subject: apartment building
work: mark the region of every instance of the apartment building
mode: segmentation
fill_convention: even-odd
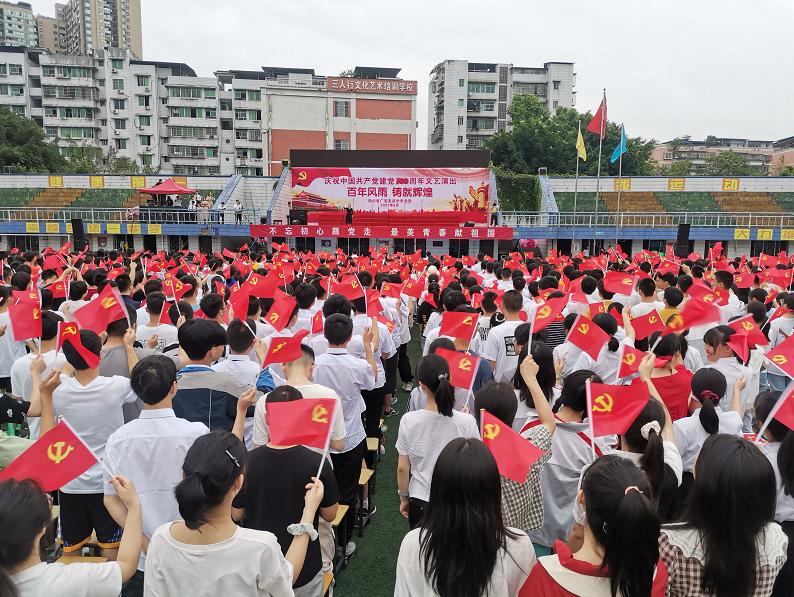
[[[108,48],[129,49],[136,58],[143,58],[140,0],[70,0],[60,8],[56,3],[56,14],[59,10],[65,31],[66,53],[73,54],[89,54],[92,50]]]
[[[184,175],[279,175],[291,149],[416,149],[416,82],[398,79],[399,69],[357,67],[351,77],[318,77],[313,70],[263,67],[262,71],[220,71],[212,77],[199,77],[187,64],[137,60],[128,49],[95,50],[89,55],[58,55],[40,49],[0,46],[0,105],[36,121],[65,154],[87,145],[109,150],[165,172]]]
[[[44,48],[53,53],[65,54],[67,51],[66,24],[64,15],[65,5],[59,4],[55,4],[56,16],[52,17],[37,15],[36,21],[38,36],[38,46]]]
[[[33,13],[31,4],[26,2],[13,3],[9,2],[0,2],[0,45],[25,46],[39,46],[39,38],[36,18]]]
[[[689,161],[692,165],[692,174],[700,173],[704,169],[707,159],[711,156],[726,151],[731,151],[745,158],[750,166],[754,168],[759,175],[775,174],[775,167],[794,164],[794,156],[790,150],[790,139],[782,141],[735,138],[719,138],[712,135],[703,140],[695,140],[687,138],[675,139],[656,146],[650,156],[659,166],[664,167],[670,166],[674,161]]]
[[[519,67],[509,64],[470,62],[464,60],[445,60],[434,67],[430,74],[428,90],[428,149],[470,149],[483,147],[485,141],[498,131],[510,129],[509,107],[514,97],[521,94],[535,94],[552,112],[559,107],[574,107],[576,98],[574,64],[566,62],[548,62],[539,68]]]

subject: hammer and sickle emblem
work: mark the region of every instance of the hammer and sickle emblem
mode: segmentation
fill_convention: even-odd
[[[543,319],[548,318],[551,314],[552,310],[551,309],[548,305],[544,305],[538,312],[536,318]]]
[[[287,345],[287,342],[280,342],[279,344],[274,347],[272,353],[274,354],[281,350],[281,349]]]
[[[279,317],[280,316],[276,313],[271,313],[268,317],[267,319],[272,323],[274,323],[278,321]]]
[[[653,315],[649,317],[648,322],[652,324],[656,323],[658,321],[656,316],[653,316]]]
[[[355,280],[351,280],[351,288],[356,289],[354,288],[358,288],[358,285],[356,281]]]
[[[675,315],[668,321],[668,327],[675,330],[682,328],[684,324],[683,319],[680,315]]]
[[[249,283],[251,284],[249,285],[254,285],[258,284],[258,279],[256,276],[252,276]]]
[[[715,298],[713,294],[708,294],[703,297],[703,300],[710,303],[714,301]]]
[[[298,179],[301,181],[306,181],[308,177],[306,172],[302,170],[303,171],[300,171],[298,175]]]
[[[182,289],[184,285],[179,281],[177,281],[175,285],[175,289],[177,290],[181,290]]]
[[[108,309],[110,308],[116,304],[116,299],[112,297],[106,297],[101,300],[101,305],[104,309]]]
[[[499,436],[501,428],[498,424],[488,423],[483,426],[483,436],[487,439],[492,440]]]
[[[36,320],[40,318],[40,311],[38,308],[34,308],[32,312],[32,317],[35,321]]]
[[[463,325],[470,326],[472,325],[473,321],[471,316],[466,316],[462,322]]]
[[[58,441],[48,446],[47,453],[48,458],[55,463],[58,464],[70,455],[70,453],[74,450],[73,446],[67,444],[63,441]]]
[[[613,398],[610,394],[606,393],[600,395],[595,398],[592,408],[594,412],[604,413],[608,413],[612,411],[614,402]]]
[[[70,335],[75,335],[77,334],[77,330],[76,326],[72,325],[68,325],[63,328],[62,333],[63,336]]]
[[[311,418],[312,422],[319,423],[328,424],[328,410],[321,404],[317,404],[313,409],[311,414]]]
[[[623,278],[622,283],[626,286],[631,286],[632,284],[632,278],[630,278],[626,277],[628,278]]]
[[[636,357],[634,354],[630,353],[628,354],[627,354],[623,357],[623,361],[625,364],[630,366],[634,364]]]
[[[471,371],[472,365],[472,361],[467,358],[463,358],[459,363],[459,368],[464,371],[469,372]]]
[[[583,334],[587,334],[589,330],[589,325],[586,323],[581,323],[577,328],[578,331]]]
[[[745,321],[741,324],[743,329],[747,331],[751,331],[753,328],[753,324],[749,321]]]
[[[777,364],[781,365],[787,363],[787,358],[783,355],[776,355],[772,357],[772,361]]]

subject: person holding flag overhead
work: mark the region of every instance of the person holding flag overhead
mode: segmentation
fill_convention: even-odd
[[[11,384],[11,369],[15,361],[26,354],[26,350],[25,343],[14,338],[9,328],[10,324],[10,317],[9,308],[13,303],[11,287],[0,285],[0,329],[4,333],[0,337],[0,390],[10,393],[12,391]]]

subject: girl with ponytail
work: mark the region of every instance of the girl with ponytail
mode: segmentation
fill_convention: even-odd
[[[19,358],[26,354],[26,347],[24,342],[18,341],[14,341],[11,329],[8,309],[13,302],[12,295],[12,287],[0,285],[0,327],[5,329],[5,333],[0,338],[0,390],[4,390],[7,393],[11,394],[11,381],[10,374],[13,363]]]
[[[777,489],[777,495],[774,519],[781,527],[788,537],[788,556],[786,562],[776,578],[772,597],[780,597],[794,595],[794,431],[772,418],[762,438],[767,442],[761,445],[762,451],[771,464],[775,474]],[[755,400],[755,430],[758,431],[780,398],[780,392],[772,391],[764,391]]]
[[[626,336],[621,342],[615,336],[618,329],[617,321],[611,313],[602,313],[594,316],[591,321],[610,336],[608,343],[601,349],[597,361],[582,351],[572,370],[591,370],[602,379],[604,384],[617,384],[619,380],[618,374],[622,357],[621,343],[634,347],[634,332],[630,327],[626,327]]]
[[[312,523],[323,496],[323,483],[317,478],[308,479],[301,519],[287,528],[293,538],[285,555],[273,533],[236,526],[232,518],[232,501],[243,485],[246,460],[246,450],[243,442],[230,432],[215,431],[198,438],[187,452],[183,466],[183,480],[175,487],[175,495],[182,520],[162,525],[152,535],[147,552],[144,594],[162,595],[191,595],[200,585],[202,594],[255,595],[291,595],[293,582],[300,575],[310,538],[318,538]]]
[[[660,333],[656,332],[649,337],[650,346],[655,346],[654,351],[656,361],[651,377],[654,386],[668,410],[673,421],[687,416],[691,384],[693,375],[684,365],[684,359],[682,351],[682,338],[675,334],[669,334],[664,336],[656,343]]]
[[[418,362],[415,376],[421,390],[428,399],[424,408],[406,413],[401,419],[396,446],[399,455],[397,471],[398,492],[400,496],[400,513],[407,518],[412,529],[419,525],[430,496],[430,485],[436,461],[440,453],[450,440],[457,438],[479,438],[479,431],[473,415],[454,410],[454,390],[449,381],[449,367],[447,361],[437,354],[428,354]]]
[[[577,499],[585,513],[584,539],[580,548],[573,553],[563,541],[557,541],[554,555],[540,557],[518,597],[530,597],[534,595],[586,595],[590,597],[663,597],[667,581],[667,570],[664,563],[659,560],[659,539],[660,522],[650,496],[651,488],[646,475],[626,458],[612,454],[597,459],[585,472]]]
[[[726,391],[721,397],[721,406],[725,409],[731,408],[732,392],[736,383],[740,378],[744,378],[746,384],[742,387],[741,398],[742,409],[740,414],[744,416],[744,410],[751,404],[748,385],[754,378],[752,369],[744,363],[729,344],[733,335],[737,333],[734,329],[726,325],[719,325],[708,330],[704,336],[705,351],[707,358],[707,362],[704,367],[718,370],[724,375],[727,383]]]

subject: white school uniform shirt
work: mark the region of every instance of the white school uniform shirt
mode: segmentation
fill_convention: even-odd
[[[422,347],[422,356],[426,356],[429,354],[429,350],[430,346],[434,341],[440,337],[442,338],[446,338],[454,342],[454,338],[450,336],[441,336],[439,333],[441,328],[439,326],[430,331],[426,336],[424,344]]]
[[[689,347],[684,358],[684,364],[685,368],[694,373],[703,366],[703,359],[700,351],[694,348]]]
[[[506,292],[507,291],[514,290],[514,286],[511,278],[507,280],[502,279],[497,281],[497,288],[502,291]]]
[[[777,497],[774,521],[779,522],[794,521],[794,496],[790,495],[786,495],[784,488],[777,461],[778,454],[780,447],[780,442],[771,442],[760,445],[762,451],[771,464],[775,474],[777,490]]]
[[[73,321],[71,315],[77,310],[82,307],[86,305],[90,301],[82,300],[71,300],[67,299],[59,306],[58,311],[63,317],[64,321],[69,322]],[[68,308],[68,314],[66,313]]]
[[[10,322],[9,312],[0,313],[0,326],[6,326],[6,333],[0,337],[0,378],[6,377],[10,377],[11,369],[15,361],[26,354],[26,350],[24,342],[19,342],[14,340]]]
[[[382,387],[385,383],[385,371],[382,361],[385,355],[391,356],[395,354],[397,349],[387,328],[384,324],[378,321],[378,346],[373,352],[378,372],[375,388]],[[363,336],[364,329],[372,324],[371,319],[364,314],[358,314],[353,317],[353,336]],[[361,353],[354,353],[348,344],[348,352],[364,359],[363,341]]]
[[[14,396],[25,401],[30,401],[32,390],[32,383],[30,371],[30,365],[35,358],[35,353],[29,353],[16,360],[11,369],[11,391]],[[53,369],[61,369],[67,362],[63,352],[57,353],[53,350],[42,354],[45,364],[45,368],[41,375],[42,380],[46,378]],[[34,440],[39,439],[40,417],[27,417],[30,433],[30,439]]]
[[[312,324],[312,318],[316,312],[310,308],[308,309],[299,309],[298,312],[295,324],[290,328],[293,334],[303,329],[311,332]]]
[[[168,324],[160,324],[153,327],[146,325],[139,325],[136,329],[136,340],[145,345],[154,335],[158,336],[157,343],[154,348],[157,352],[163,353],[165,348],[178,344],[178,330],[175,326]]]
[[[184,544],[173,538],[169,530],[172,523],[162,525],[156,530],[149,544],[144,582],[144,596],[169,596],[214,597],[218,595],[239,595],[269,597],[293,595],[293,566],[285,559],[275,536],[270,532],[238,527],[230,538],[214,544],[202,545]],[[202,580],[197,584],[197,575]]]
[[[150,539],[157,528],[166,523],[181,518],[173,489],[183,478],[182,466],[187,452],[197,438],[208,433],[209,429],[201,422],[191,422],[177,417],[171,408],[142,410],[138,418],[125,424],[110,435],[105,448],[103,461],[113,473],[122,475],[133,481],[141,502],[143,533]],[[104,476],[104,495],[117,495],[109,478]],[[138,569],[144,571],[146,557],[143,552],[140,557]],[[152,466],[152,457],[156,458],[156,466]]]
[[[42,562],[11,576],[20,597],[40,597],[46,595],[65,597],[102,597],[120,594],[122,586],[122,575],[120,565],[116,561],[100,563],[76,563],[68,565]]]
[[[238,354],[227,354],[226,359],[213,365],[212,370],[219,372],[225,372],[232,375],[243,384],[255,386],[259,375],[261,371],[260,363],[252,361],[248,354],[236,355]]]
[[[612,385],[617,384],[619,379],[618,375],[624,350],[619,346],[615,352],[610,351],[607,344],[600,350],[597,361],[592,359],[590,355],[582,351],[579,356],[573,368],[574,371],[581,370],[591,370],[599,376],[604,384]],[[632,347],[634,346],[634,341],[628,338],[624,338],[620,343]]]
[[[530,540],[523,531],[513,528],[508,528],[516,537],[507,537],[505,547],[499,550],[488,588],[484,594],[491,596],[516,596],[537,560]],[[398,557],[394,597],[436,597],[438,593],[427,583],[423,560],[420,550],[420,529],[414,529],[407,534],[402,541]]]
[[[61,376],[61,384],[53,391],[53,405],[56,414],[62,416],[87,445],[95,455],[103,455],[109,436],[124,424],[122,405],[128,403],[135,402],[137,398],[130,386],[130,379],[120,376],[98,376],[88,384],[84,386],[74,377]],[[75,479],[66,484],[60,491],[71,494],[102,494],[104,485],[102,467],[97,463]]]
[[[794,333],[794,317],[791,318],[783,316],[769,323],[769,344],[768,349],[771,350],[775,348]],[[765,365],[767,372],[777,375],[787,375],[770,361],[766,361]]]
[[[375,388],[376,379],[371,366],[366,360],[355,357],[350,354],[343,348],[329,348],[325,353],[316,357],[313,379],[316,383],[333,389],[341,399],[344,422],[346,431],[345,446],[342,452],[348,452],[360,444],[366,437],[361,417],[366,405],[361,395],[361,390],[371,390]]]
[[[519,433],[526,423],[539,419],[536,409],[528,406],[520,396],[519,389],[514,390],[517,402],[517,410],[513,421],[512,428],[516,433]]]
[[[618,303],[624,306],[628,306],[632,301],[634,294],[630,295],[623,294],[619,293],[615,293],[611,299],[612,303]]]
[[[646,302],[641,302],[631,308],[631,312],[633,317],[637,317],[646,315],[655,309],[659,314],[663,308],[664,310],[664,303],[656,301],[648,303]]]
[[[733,356],[718,359],[716,362],[706,362],[702,368],[711,368],[722,372],[726,379],[727,384],[726,391],[720,402],[720,406],[727,411],[730,407],[734,386],[739,378],[744,377],[746,384],[740,395],[743,411],[749,403],[750,405],[750,388],[753,384],[753,376],[752,369],[748,366],[742,364]]]
[[[732,319],[746,314],[746,305],[736,296],[732,290],[729,290],[728,297],[728,305],[719,306],[721,318],[721,324],[725,325]]]
[[[433,311],[428,317],[424,330],[424,335],[426,338],[428,332],[436,327],[440,326],[442,314],[437,311]]]
[[[457,438],[479,438],[479,431],[476,421],[472,415],[453,410],[451,418],[434,411],[423,409],[406,413],[401,419],[395,448],[400,455],[409,457],[410,469],[409,496],[425,501],[429,501],[431,479],[438,456],[450,441]]]
[[[304,399],[331,398],[337,400],[337,407],[332,425],[331,440],[344,440],[346,435],[343,408],[338,395],[334,390],[316,383],[310,384],[292,386],[298,390]],[[269,433],[266,418],[266,402],[267,394],[256,402],[253,429],[253,444],[255,448],[266,444],[269,440]],[[305,446],[309,449],[321,454],[323,450],[311,446]]]
[[[519,321],[506,321],[501,324],[491,329],[485,342],[482,347],[482,357],[490,361],[495,361],[494,375],[494,379],[498,381],[502,379],[510,370],[515,370],[518,365],[518,356],[515,345],[515,330],[523,322]]]
[[[553,349],[553,360],[555,364],[561,357],[563,360],[563,367],[560,376],[563,379],[575,371],[575,366],[582,350],[566,340]]]
[[[710,436],[702,426],[699,417],[700,409],[696,409],[690,416],[679,419],[673,422],[675,434],[675,441],[682,458],[684,471],[691,472],[694,468],[695,461],[705,440]],[[724,411],[719,405],[715,408],[719,421],[719,433],[739,436],[742,432],[742,417],[734,411]]]

